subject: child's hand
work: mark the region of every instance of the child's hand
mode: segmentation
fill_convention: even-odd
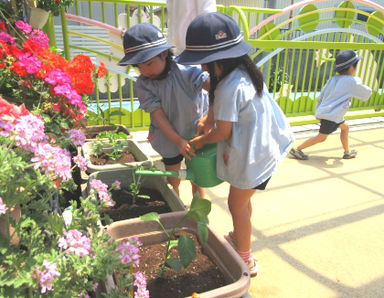
[[[191,158],[190,154],[194,156],[195,156],[195,150],[186,140],[182,139],[176,144],[181,155],[183,155],[186,159],[190,160]]]
[[[196,149],[196,150],[201,148],[202,146],[203,148],[204,143],[202,139],[202,136],[199,136],[195,137],[196,138],[190,140],[189,143],[192,147]]]

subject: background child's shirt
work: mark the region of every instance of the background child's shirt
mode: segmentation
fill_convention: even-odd
[[[269,94],[265,85],[262,97],[257,95],[251,80],[246,72],[237,68],[220,82],[215,90],[214,109],[214,119],[233,122],[231,138],[217,144],[217,173],[219,178],[228,182],[234,186],[243,189],[254,188],[268,179],[277,168],[286,155],[290,145],[295,140],[289,124],[281,109]]]
[[[317,102],[315,113],[316,118],[323,119],[339,123],[344,122],[344,117],[350,107],[352,100],[352,96],[364,101],[368,100],[372,93],[372,89],[363,84],[361,78],[348,75],[336,75],[329,79],[322,90]]]
[[[208,110],[208,93],[202,90],[202,86],[209,76],[208,72],[202,72],[201,68],[196,66],[186,66],[178,64],[172,61],[169,74],[163,80],[153,80],[140,75],[136,83],[136,89],[140,104],[140,108],[151,114],[155,109],[162,108],[169,121],[177,133],[186,140],[193,138],[195,133],[197,122],[205,115]],[[154,119],[151,116],[151,123],[149,131],[149,140],[152,146],[162,157],[171,158],[180,154],[176,145],[173,144],[160,129]]]

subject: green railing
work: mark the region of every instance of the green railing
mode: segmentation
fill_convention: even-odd
[[[251,43],[253,48],[251,54],[257,64],[264,73],[266,83],[271,93],[293,124],[310,123],[316,119],[297,120],[296,116],[313,115],[317,98],[327,79],[334,74],[334,56],[340,50],[349,48],[358,51],[363,57],[357,73],[373,90],[373,96],[365,103],[354,99],[350,110],[363,111],[350,117],[361,117],[383,115],[379,110],[384,108],[384,83],[383,74],[384,46],[381,35],[384,24],[384,8],[375,4],[369,8],[375,12],[370,13],[356,8],[350,0],[339,3],[338,7],[327,7],[328,2],[332,4],[336,1],[318,0],[295,4],[291,7],[279,10],[230,6],[217,6],[218,10],[231,16],[238,21],[239,26],[244,33],[245,40]],[[94,101],[89,110],[89,114],[93,116],[103,116],[106,122],[123,123],[133,130],[147,129],[149,122],[149,115],[139,109],[134,87],[136,74],[129,68],[121,68],[116,65],[123,55],[121,37],[118,27],[127,28],[134,23],[147,21],[156,24],[167,35],[165,2],[110,0],[75,0],[74,8],[67,14],[61,13],[62,42],[66,59],[79,52],[93,56],[95,63],[101,61],[108,62],[109,75],[106,81],[100,81],[94,96]],[[370,1],[356,0],[357,3],[371,5]],[[106,107],[104,113],[97,107]],[[120,14],[123,12],[132,12],[135,7],[134,13]],[[89,124],[97,123],[91,118]]]
[[[247,41],[251,43],[253,48],[257,49],[253,56],[255,61],[265,74],[265,80],[270,92],[277,101],[288,117],[313,115],[318,96],[327,80],[334,74],[334,58],[339,51],[346,49],[353,49],[364,58],[358,65],[357,74],[364,82],[372,88],[373,92],[369,100],[364,102],[354,99],[349,110],[356,112],[347,116],[346,119],[384,115],[380,110],[384,108],[384,80],[383,76],[384,46],[383,39],[384,15],[384,8],[369,1],[360,0],[339,2],[337,7],[325,7],[330,1],[309,1],[298,3],[269,18],[250,30]],[[291,119],[291,124],[313,123],[318,121],[312,117],[308,119]],[[355,8],[356,3],[370,6],[370,13],[364,10]],[[292,16],[295,11],[297,15]]]

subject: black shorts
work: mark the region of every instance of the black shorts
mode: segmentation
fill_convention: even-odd
[[[265,190],[266,187],[268,183],[271,178],[270,176],[268,179],[259,185],[253,188],[253,189],[264,190]]]
[[[338,123],[331,121],[323,119],[320,119],[320,128],[319,132],[323,134],[330,134],[338,129],[339,126],[345,122],[345,121]]]
[[[177,157],[167,158],[163,158],[162,160],[165,165],[169,165],[169,166],[178,164],[179,163],[184,159],[183,155],[179,154],[181,155],[175,156]]]

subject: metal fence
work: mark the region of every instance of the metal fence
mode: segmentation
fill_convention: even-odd
[[[384,108],[383,54],[384,48],[382,37],[384,22],[384,8],[369,1],[363,0],[336,2],[332,0],[307,0],[281,10],[218,5],[218,10],[231,16],[238,21],[239,26],[244,33],[244,39],[252,44],[251,54],[257,64],[262,70],[269,90],[288,117],[313,115],[317,99],[324,84],[334,73],[334,56],[342,49],[352,49],[357,51],[364,57],[356,73],[374,90],[371,97],[366,103],[353,99],[351,110],[362,111],[353,118],[383,115],[379,110]],[[99,81],[92,102],[88,105],[90,118],[88,124],[95,124],[103,121],[124,124],[132,130],[148,129],[149,115],[139,109],[134,86],[137,75],[130,67],[118,67],[117,63],[123,55],[121,32],[136,23],[145,22],[154,23],[167,35],[167,15],[165,2],[114,0],[75,0],[75,4],[70,13],[61,14],[60,24],[56,24],[56,42],[64,51],[65,57],[69,58],[78,53],[90,55],[96,64],[103,60],[109,70],[107,78]],[[316,119],[297,120],[290,117],[292,124],[311,123]],[[356,3],[370,6],[370,10],[354,8]],[[321,2],[321,9],[314,5]]]

